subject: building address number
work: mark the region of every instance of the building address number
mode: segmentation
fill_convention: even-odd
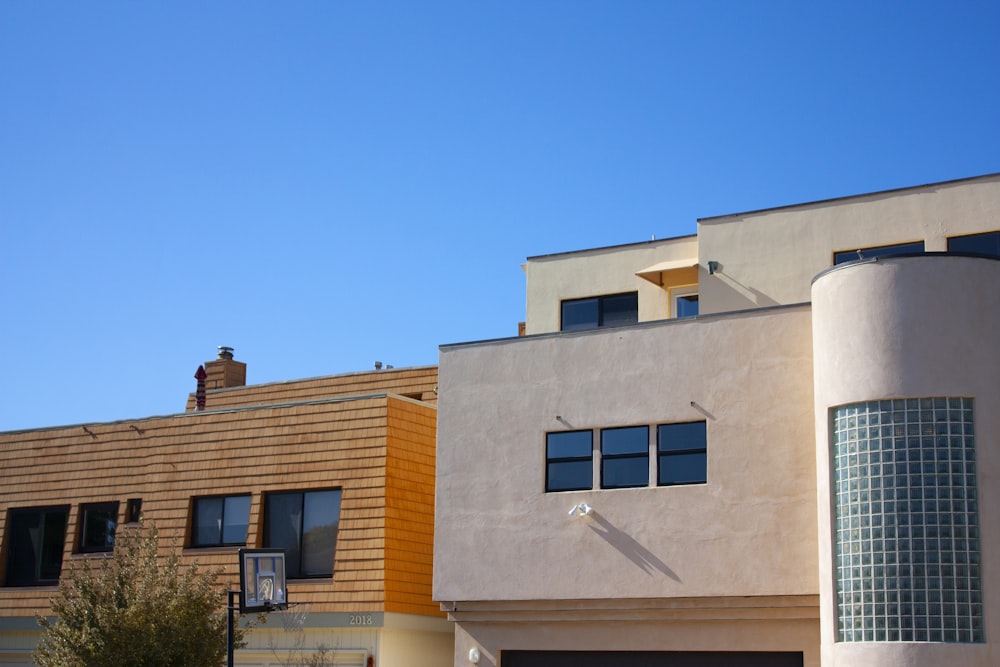
[[[374,620],[372,614],[351,614],[349,617],[349,624],[352,626],[370,626],[374,624]]]

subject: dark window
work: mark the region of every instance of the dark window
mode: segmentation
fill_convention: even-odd
[[[673,485],[705,483],[707,479],[707,454],[706,421],[665,424],[657,426],[658,468],[658,485]]]
[[[638,323],[638,292],[626,293],[561,301],[561,331],[568,331],[620,326]]]
[[[735,667],[802,667],[804,663],[803,652],[705,651],[583,651],[503,650],[500,655],[499,667]]]
[[[602,488],[623,488],[649,486],[649,428],[645,426],[605,429],[601,431],[601,484]]]
[[[245,545],[247,536],[251,499],[250,495],[238,495],[234,496],[194,498],[192,510],[192,533],[191,546],[196,547],[239,545]]]
[[[548,433],[546,437],[546,491],[564,491],[593,489],[593,431],[586,431],[567,431]]]
[[[264,547],[285,550],[287,578],[332,577],[339,520],[341,495],[341,490],[323,490],[318,491],[269,493],[265,497]]]
[[[869,259],[880,257],[904,254],[919,253],[924,253],[924,241],[899,244],[856,249],[848,250],[834,253],[834,264],[840,264],[861,259]]]
[[[1000,257],[1000,231],[982,233],[948,238],[948,251],[953,252],[960,252],[978,254],[996,257]]]
[[[689,294],[676,297],[675,302],[675,318],[693,317],[698,315],[699,298],[697,294]]]
[[[114,502],[103,503],[83,504],[80,509],[80,530],[79,553],[113,551],[115,534],[118,520],[118,503]]]
[[[53,585],[57,583],[60,575],[69,511],[67,507],[33,509],[12,509],[8,512],[7,531],[6,586],[22,586]]]
[[[142,500],[137,498],[127,500],[127,504],[126,519],[126,523],[136,523],[140,521],[141,517],[141,512]]]

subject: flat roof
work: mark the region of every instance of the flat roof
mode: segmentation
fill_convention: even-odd
[[[823,199],[741,212],[737,212],[708,217],[698,218],[697,222],[709,222],[731,217],[751,215],[836,202],[872,196],[876,196],[941,186],[951,185],[978,180],[983,180],[1000,177],[1000,172],[975,176],[903,187]]]
[[[697,239],[697,233],[658,239],[653,239],[646,241],[635,242],[605,246],[601,246],[554,253],[531,256],[527,257],[526,261],[552,258],[569,255],[591,252],[598,252],[616,250],[624,248],[635,247],[678,241],[686,239]]]

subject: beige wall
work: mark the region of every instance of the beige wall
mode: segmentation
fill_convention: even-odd
[[[699,220],[698,228],[699,264],[705,268],[710,260],[719,262],[720,270],[711,276],[703,269],[700,278],[700,308],[702,313],[722,312],[779,304],[807,302],[810,298],[810,280],[819,272],[832,265],[835,251],[924,240],[926,251],[944,251],[947,247],[947,237],[1000,229],[1000,174],[983,177],[742,214],[737,214]]]
[[[886,398],[950,396],[974,398],[984,603],[987,643],[1000,636],[1000,614],[996,613],[1000,568],[1000,403],[1000,357],[996,350],[1000,319],[1000,261],[962,257],[934,256],[913,258],[890,258],[838,268],[818,278],[812,289],[815,360],[815,412],[819,509],[821,612],[824,665],[994,665],[1000,663],[1000,653],[990,644],[834,643],[836,624],[831,522],[832,512],[829,408],[844,404]]]
[[[560,329],[560,300],[635,291],[639,292],[639,321],[665,319],[670,315],[666,290],[635,274],[657,263],[674,260],[690,260],[691,264],[697,263],[698,247],[696,236],[678,238],[530,258],[525,265],[527,279],[526,334],[554,332]]]
[[[627,618],[604,618],[592,613],[574,614],[571,620],[538,619],[536,614],[519,617],[512,613],[501,620],[487,621],[472,620],[460,622],[456,633],[454,665],[464,667],[472,665],[468,659],[470,649],[477,648],[481,652],[478,667],[495,667],[503,650],[656,651],[660,650],[683,651],[802,651],[805,667],[820,667],[818,627],[815,619],[801,617],[733,619],[717,609],[718,616],[672,620],[632,614]]]
[[[817,592],[810,313],[801,307],[734,316],[663,322],[620,329],[446,347],[441,351],[434,591],[437,601],[635,598],[752,595],[803,595]],[[708,420],[708,483],[703,485],[555,493],[544,493],[546,431],[700,420]],[[591,518],[567,517],[570,506],[585,501],[596,509]]]

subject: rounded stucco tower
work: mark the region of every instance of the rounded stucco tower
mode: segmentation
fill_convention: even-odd
[[[812,285],[815,401],[819,513],[821,634],[823,666],[1000,665],[1000,567],[1000,266],[1000,261],[983,257],[933,253],[859,261],[839,266],[817,276]]]

